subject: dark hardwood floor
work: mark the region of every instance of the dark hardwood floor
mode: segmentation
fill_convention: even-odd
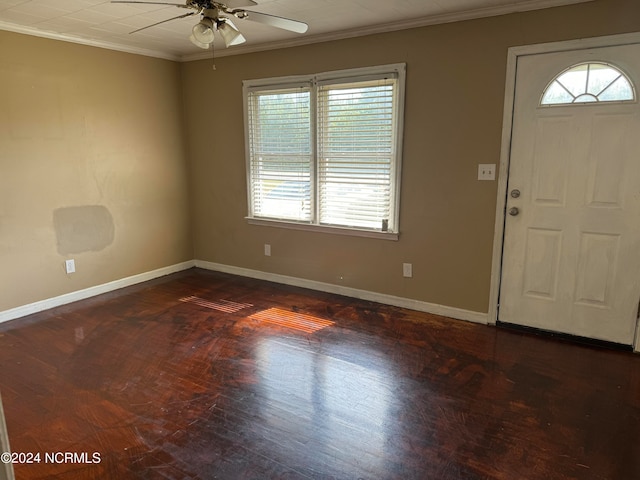
[[[17,479],[440,479],[593,479],[630,480],[640,478],[640,356],[454,320],[380,304],[194,269],[0,325],[0,387],[13,452],[41,453],[41,463],[14,465]],[[45,460],[45,453],[74,452],[77,456],[64,463],[59,455]]]

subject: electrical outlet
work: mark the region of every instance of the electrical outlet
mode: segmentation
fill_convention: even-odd
[[[403,263],[403,277],[410,278],[412,278],[412,264],[410,263]]]
[[[264,244],[264,255],[267,256],[271,256],[271,245],[269,244]]]
[[[478,180],[486,180],[490,181],[495,180],[496,164],[478,164]]]
[[[75,266],[75,261],[74,259],[70,259],[65,261],[65,269],[67,274],[70,274],[75,272],[76,271]]]

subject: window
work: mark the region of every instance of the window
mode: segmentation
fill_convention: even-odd
[[[244,85],[249,213],[248,217],[253,223],[274,222],[299,228],[332,229],[337,232],[398,238],[398,208],[405,68],[404,64],[384,66],[296,77],[246,81]]]
[[[566,70],[556,77],[546,88],[541,101],[541,105],[562,105],[578,103],[614,102],[635,101],[635,91],[631,82],[625,74],[615,66],[605,63],[592,62],[576,65]]]

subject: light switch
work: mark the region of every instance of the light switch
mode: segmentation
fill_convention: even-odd
[[[478,180],[484,180],[491,181],[495,180],[496,164],[478,164]]]

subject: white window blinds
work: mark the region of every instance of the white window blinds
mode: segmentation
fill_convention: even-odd
[[[300,88],[253,92],[248,96],[250,173],[251,181],[249,185],[253,216],[311,222],[312,214],[312,191],[311,186],[312,170],[311,121],[310,88]]]
[[[401,126],[404,83],[404,65],[397,65],[327,73],[302,78],[245,82],[245,89],[249,218],[284,221],[317,226],[388,233],[398,233],[398,212]]]
[[[395,142],[395,78],[383,78],[376,80],[356,83],[321,85],[318,89],[318,168],[319,222],[323,224],[365,228],[387,231],[392,214]]]

